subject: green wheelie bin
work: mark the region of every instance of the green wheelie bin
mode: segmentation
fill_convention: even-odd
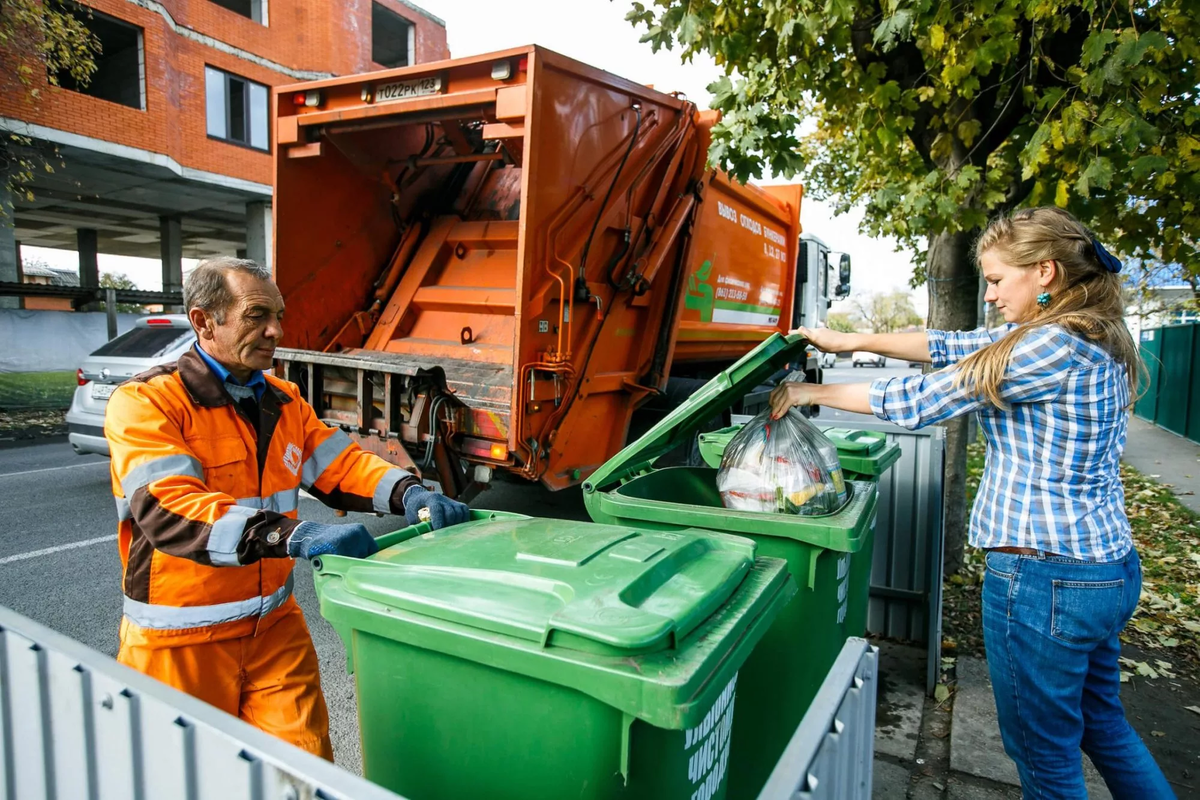
[[[899,460],[902,450],[897,442],[887,442],[887,433],[842,427],[825,427],[818,425],[835,446],[845,479],[879,483],[881,476]],[[846,627],[849,636],[861,636],[865,634],[869,607],[869,591],[873,562],[874,526],[869,537],[859,552],[851,557],[848,607],[846,617]],[[743,427],[739,424],[711,432],[700,433],[698,437],[699,450],[704,461],[711,467],[719,468],[726,446]]]
[[[313,562],[321,612],[345,642],[349,667],[355,674],[365,777],[413,800],[454,800],[471,797],[519,800],[724,798],[739,669],[796,589],[782,560],[756,557],[753,541],[699,530],[658,531],[534,518],[496,512],[473,512],[471,521],[435,533],[424,523],[381,538],[382,550],[365,560],[326,555]]]
[[[595,522],[671,531],[695,527],[748,537],[758,544],[758,554],[784,559],[800,590],[795,600],[785,608],[742,668],[729,769],[730,797],[754,798],[766,781],[850,633],[848,618],[851,594],[868,588],[851,585],[851,559],[871,560],[868,544],[872,542],[879,488],[872,482],[848,481],[849,499],[838,512],[817,517],[726,510],[716,485],[717,470],[710,467],[655,467],[654,461],[683,443],[694,441],[700,428],[803,352],[804,338],[774,334],[749,354],[694,393],[692,397],[591,475],[583,486],[586,507]]]

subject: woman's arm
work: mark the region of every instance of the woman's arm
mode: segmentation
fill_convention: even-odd
[[[817,349],[826,352],[841,352],[863,350],[889,357],[912,362],[930,363],[931,359],[928,338],[925,332],[910,333],[872,334],[844,333],[823,328],[799,328],[792,332],[804,336]]]
[[[778,385],[771,395],[769,400],[773,419],[781,418],[792,406],[818,405],[856,413],[873,414],[869,400],[870,383],[848,384],[812,384],[797,382],[785,382]]]

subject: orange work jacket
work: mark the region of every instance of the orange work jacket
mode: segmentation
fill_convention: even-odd
[[[346,510],[402,514],[399,498],[418,479],[355,444],[346,433],[322,423],[294,384],[269,376],[261,399],[258,431],[225,389],[223,381],[191,349],[176,362],[151,369],[120,386],[108,401],[105,429],[111,455],[112,486],[117,505],[124,594],[122,640],[126,645],[173,646],[247,636],[269,627],[292,604],[292,559],[287,556],[287,538],[296,526],[300,488],[328,504]]]

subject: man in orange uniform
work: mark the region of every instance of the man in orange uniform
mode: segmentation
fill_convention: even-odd
[[[414,525],[425,508],[435,529],[467,520],[468,507],[424,488],[414,476],[359,448],[346,434],[321,422],[294,384],[266,375],[282,333],[283,301],[267,270],[245,259],[220,258],[202,262],[189,276],[183,291],[187,312],[198,337],[197,346],[173,363],[149,370],[122,385],[109,400],[105,428],[112,458],[112,483],[118,511],[124,599],[118,660],[210,703],[310,752],[332,759],[327,710],[320,686],[317,657],[303,616],[292,594],[293,559],[333,553],[365,558],[378,548],[362,524],[325,525],[296,519],[301,487],[329,505],[346,510],[402,514]]]

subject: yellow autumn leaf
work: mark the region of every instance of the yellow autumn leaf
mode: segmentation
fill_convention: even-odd
[[[1069,190],[1067,182],[1061,178],[1058,182],[1055,197],[1055,204],[1061,208],[1065,208],[1069,201]]]
[[[931,48],[935,51],[940,51],[943,47],[945,43],[945,32],[943,26],[939,25],[933,25],[930,29],[930,42]]]

